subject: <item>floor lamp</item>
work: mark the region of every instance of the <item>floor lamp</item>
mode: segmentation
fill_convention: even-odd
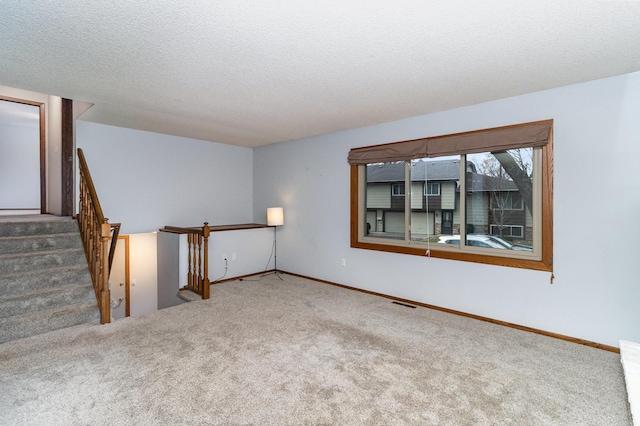
[[[274,249],[274,270],[272,273],[282,280],[282,277],[278,274],[277,267],[277,241],[276,236],[277,226],[282,226],[284,223],[283,207],[272,207],[267,209],[267,225],[274,228],[274,241],[273,245]]]

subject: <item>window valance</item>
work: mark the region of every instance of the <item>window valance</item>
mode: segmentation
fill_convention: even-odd
[[[349,164],[354,165],[410,160],[414,159],[484,152],[492,152],[529,147],[538,147],[546,145],[548,142],[552,124],[551,120],[543,121],[455,134],[370,146],[351,149],[348,158]]]

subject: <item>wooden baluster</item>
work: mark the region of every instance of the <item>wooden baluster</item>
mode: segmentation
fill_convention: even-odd
[[[196,240],[195,235],[191,234],[192,243],[191,248],[193,252],[192,257],[192,278],[191,289],[195,291],[197,291],[197,258],[197,254],[196,249],[197,251]]]
[[[197,291],[196,280],[196,259],[197,255],[196,252],[196,243],[194,234],[189,234],[190,240],[191,241],[190,246],[190,250],[192,254],[190,264],[190,270],[192,271],[191,276],[191,282],[190,289],[193,291]]]
[[[192,271],[192,234],[187,234],[188,242],[188,278],[187,287],[189,290],[193,290]]]
[[[198,247],[197,234],[190,234],[192,235],[193,243],[193,271],[194,269],[193,277],[194,275],[193,291],[197,293],[198,291]]]
[[[197,239],[198,262],[197,265],[197,286],[198,290],[197,292],[202,295],[203,286],[202,281],[202,264],[201,266],[202,260],[202,236],[198,233],[196,237]]]
[[[193,258],[193,287],[195,292],[199,293],[199,284],[198,261],[199,257],[198,246],[198,234],[192,234],[193,242],[193,253],[194,251]]]
[[[202,295],[203,299],[210,299],[210,283],[208,275],[208,262],[209,258],[208,253],[208,240],[210,233],[210,229],[207,222],[205,222],[203,228],[203,237],[204,243],[203,250],[204,265],[203,278],[203,290]]]

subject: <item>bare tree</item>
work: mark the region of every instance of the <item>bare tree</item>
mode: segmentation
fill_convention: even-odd
[[[530,214],[532,214],[533,197],[532,178],[532,148],[525,148],[506,151],[494,152],[486,156],[484,160],[478,165],[478,171],[484,175],[512,181],[520,193],[523,202]]]

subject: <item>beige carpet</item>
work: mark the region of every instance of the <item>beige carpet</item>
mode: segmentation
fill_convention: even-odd
[[[390,425],[415,424],[488,425],[496,424],[533,425],[629,425],[631,421],[619,355],[595,349],[424,308],[413,309],[393,304],[390,300],[286,275],[283,281],[272,275],[257,281],[238,281],[212,286],[212,300],[189,303],[135,319],[126,319],[107,326],[87,325],[0,345],[0,423],[4,425],[47,425],[288,424]]]

